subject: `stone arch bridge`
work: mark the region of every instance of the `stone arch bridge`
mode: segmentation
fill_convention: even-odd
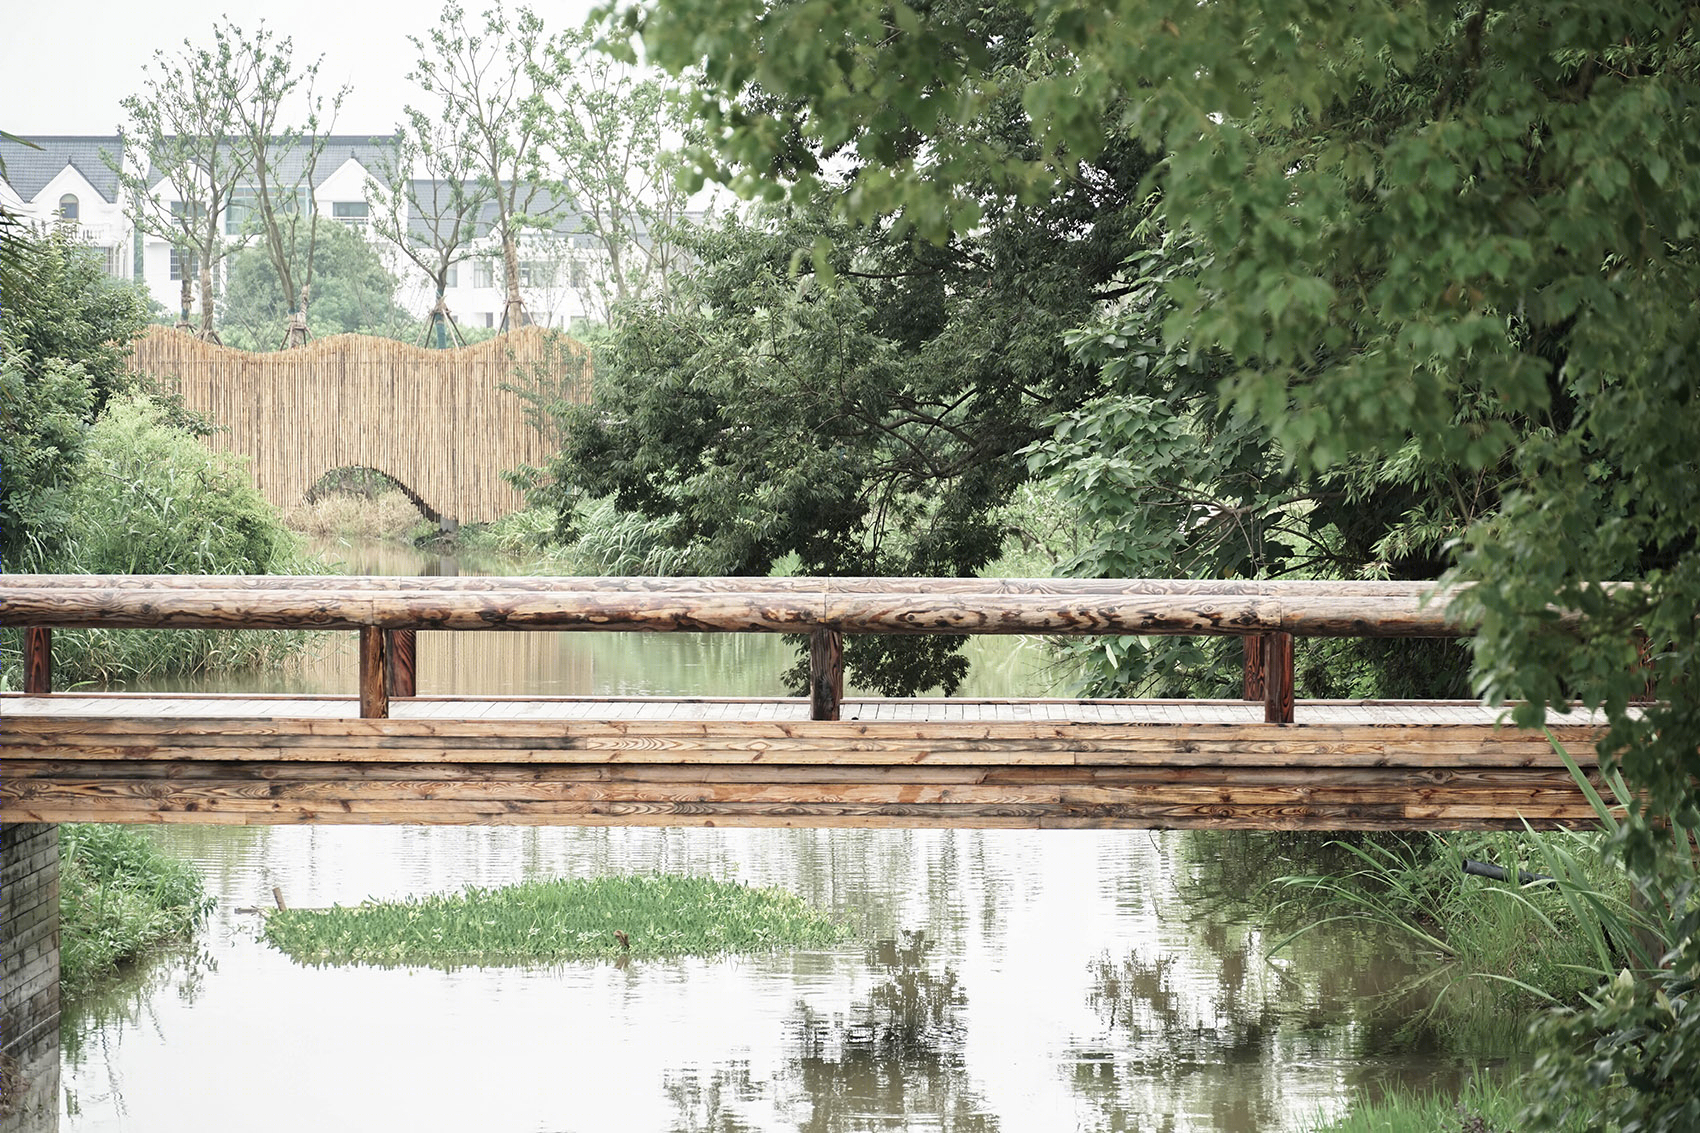
[[[334,335],[285,352],[254,353],[208,344],[173,328],[153,327],[136,344],[134,364],[221,428],[208,440],[213,447],[248,456],[259,491],[276,506],[295,507],[326,472],[349,467],[373,469],[395,480],[428,517],[465,522],[486,522],[521,507],[524,499],[500,474],[521,465],[542,466],[551,456],[546,439],[531,421],[532,404],[503,384],[540,380],[577,401],[589,391],[589,353],[577,341],[530,326],[471,347],[431,351],[393,340],[355,335]]]

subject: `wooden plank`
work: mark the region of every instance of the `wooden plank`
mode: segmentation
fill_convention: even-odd
[[[24,650],[25,690],[30,696],[45,696],[51,694],[53,683],[51,644],[51,629],[42,627],[30,627],[25,630]]]
[[[1477,807],[1410,808],[1369,803],[1336,805],[1143,803],[1095,807],[1047,805],[864,804],[556,802],[347,800],[323,803],[221,799],[175,803],[170,800],[19,806],[5,820],[45,822],[91,821],[265,824],[506,824],[779,826],[1082,828],[1410,829],[1519,827],[1525,821],[1537,827],[1592,825],[1594,818],[1586,808],[1534,807],[1510,816]]]
[[[1262,634],[1245,636],[1242,640],[1243,658],[1243,693],[1245,701],[1262,702],[1265,695],[1264,670],[1264,658],[1267,636]]]
[[[1264,686],[1264,723],[1269,724],[1290,724],[1294,722],[1294,686],[1293,635],[1283,632],[1262,635],[1263,653],[1262,675]]]
[[[384,631],[386,639],[384,644],[387,679],[391,696],[401,698],[410,698],[416,696],[416,665],[417,631],[409,629]]]
[[[817,720],[839,720],[844,687],[843,635],[835,630],[817,629],[811,634],[810,671],[811,718]]]
[[[372,627],[362,627],[359,631],[359,658],[360,714],[363,718],[378,719],[389,716],[389,688],[387,682],[388,670],[385,653],[386,633]]]

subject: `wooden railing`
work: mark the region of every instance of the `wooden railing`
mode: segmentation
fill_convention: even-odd
[[[26,627],[26,693],[51,693],[51,629],[73,627],[356,630],[359,634],[361,716],[387,717],[390,697],[414,696],[417,630],[491,630],[776,632],[811,636],[811,717],[837,720],[843,695],[842,637],[846,634],[1232,635],[1245,642],[1244,697],[1264,704],[1268,723],[1293,722],[1293,637],[1456,637],[1470,632],[1447,611],[1455,592],[1426,582],[721,577],[703,578],[0,575],[0,624]]]

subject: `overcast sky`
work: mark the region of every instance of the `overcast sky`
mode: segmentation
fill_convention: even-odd
[[[305,63],[322,54],[321,87],[328,92],[344,82],[352,85],[335,125],[337,133],[384,134],[396,127],[404,101],[418,98],[405,78],[416,55],[405,35],[424,36],[442,6],[435,0],[404,4],[395,0],[285,0],[279,3],[254,3],[248,0],[174,0],[169,4],[146,4],[133,0],[93,0],[80,4],[20,0],[10,3],[0,33],[0,128],[15,134],[112,134],[122,122],[121,98],[141,90],[144,67],[159,49],[175,55],[185,39],[210,44],[213,24],[226,14],[245,30],[257,25],[263,14],[267,27],[294,40],[296,62]],[[551,30],[581,22],[595,0],[531,0]],[[481,0],[463,0],[470,14],[487,6]]]

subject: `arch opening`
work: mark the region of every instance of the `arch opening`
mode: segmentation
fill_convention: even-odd
[[[309,504],[315,504],[333,495],[349,495],[375,500],[386,491],[398,491],[430,522],[442,525],[445,517],[408,484],[391,474],[375,467],[363,465],[351,465],[333,469],[322,474],[305,492],[304,501]]]

